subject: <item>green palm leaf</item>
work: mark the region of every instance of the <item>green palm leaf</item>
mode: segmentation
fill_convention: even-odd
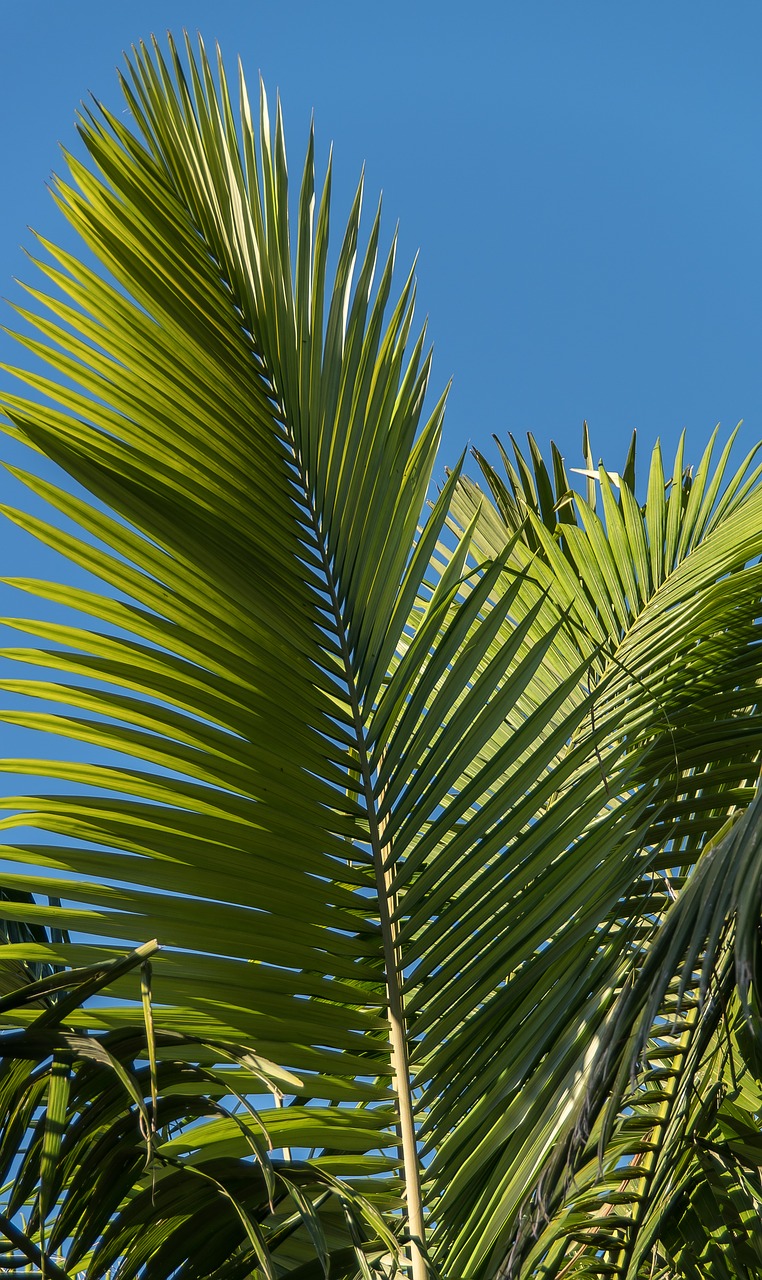
[[[13,655],[62,673],[61,684],[6,680],[6,691],[58,701],[63,710],[7,713],[5,718],[119,752],[125,765],[50,763],[47,771],[70,784],[64,797],[22,803],[23,821],[66,842],[18,847],[13,857],[38,870],[5,875],[6,886],[50,883],[65,905],[5,904],[9,920],[71,926],[110,941],[158,934],[169,953],[156,963],[156,1026],[250,1044],[298,1072],[300,1096],[332,1099],[333,1106],[275,1109],[266,1121],[273,1133],[289,1118],[287,1147],[317,1149],[336,1171],[350,1176],[390,1142],[389,1077],[399,1076],[399,1062],[390,1063],[387,1010],[398,989],[367,739],[366,698],[395,653],[429,557],[414,552],[417,524],[430,476],[442,405],[415,441],[428,370],[420,342],[404,357],[412,319],[411,284],[384,328],[391,266],[371,296],[377,224],[346,316],[359,222],[359,195],[350,219],[332,293],[324,300],[329,178],[313,236],[312,143],[301,192],[295,284],[286,228],[288,193],[280,122],[271,145],[264,101],[260,157],[244,99],[242,147],[202,52],[193,106],[173,50],[176,87],[167,93],[162,62],[137,54],[127,95],[145,136],[139,145],[114,118],[83,122],[82,133],[102,178],[70,161],[78,189],[59,183],[57,199],[112,278],[109,282],[53,248],[45,272],[70,301],[34,293],[54,318],[26,315],[44,337],[22,341],[52,364],[56,377],[28,379],[55,407],[8,396],[6,408],[17,435],[49,455],[111,510],[111,515],[31,474],[17,475],[82,533],[9,511],[11,518],[103,579],[106,596],[30,583],[16,584],[81,610],[95,625],[41,627],[52,648]],[[77,1018],[91,1026],[122,1026],[140,1015],[128,1005],[81,1010]],[[216,225],[220,181],[226,209],[241,201],[236,227]],[[403,1074],[399,1090],[410,1145],[409,1087]],[[46,958],[66,963],[72,948],[49,942]],[[14,761],[5,768],[22,773],[40,766]]]
[[[109,115],[83,121],[82,134],[100,177],[69,161],[75,186],[58,183],[58,202],[109,278],[50,245],[43,270],[58,293],[33,292],[37,309],[22,315],[43,337],[20,340],[52,366],[53,376],[21,375],[48,403],[7,395],[11,433],[53,459],[98,501],[92,502],[29,472],[14,474],[59,514],[51,522],[8,509],[9,518],[101,579],[105,593],[26,581],[14,585],[87,615],[89,626],[11,621],[49,643],[7,655],[58,672],[61,681],[6,680],[7,693],[58,702],[60,710],[4,711],[7,721],[71,738],[98,752],[91,763],[7,761],[13,774],[44,772],[69,784],[63,795],[7,799],[8,826],[34,827],[56,839],[8,846],[18,870],[2,874],[8,892],[58,893],[63,903],[5,902],[5,917],[39,927],[67,927],[113,945],[159,935],[164,949],[154,973],[156,1035],[180,1031],[231,1045],[245,1044],[288,1068],[300,1081],[287,1108],[266,1109],[262,1121],[287,1149],[313,1151],[311,1166],[361,1186],[369,1171],[404,1169],[398,1188],[376,1186],[398,1211],[403,1186],[414,1273],[425,1273],[424,1225],[402,981],[406,965],[396,871],[416,843],[410,822],[398,832],[405,792],[414,790],[421,814],[435,814],[463,770],[441,742],[410,734],[406,710],[417,690],[422,712],[460,651],[457,690],[436,714],[476,720],[476,736],[484,744],[535,671],[540,655],[508,675],[519,638],[476,681],[485,651],[468,653],[486,594],[461,587],[468,545],[428,578],[455,482],[451,480],[426,525],[418,530],[439,434],[442,403],[418,432],[429,365],[419,338],[405,356],[412,323],[412,281],[384,324],[393,253],[372,292],[379,225],[376,221],[353,289],[360,209],[358,191],[330,292],[326,286],[329,176],[313,230],[314,177],[311,142],[300,194],[294,274],[288,228],[288,191],[280,114],[271,140],[264,97],[258,149],[242,82],[241,138],[229,112],[224,77],[217,95],[203,51],[187,85],[174,49],[170,76],[157,51],[136,54],[126,91],[141,142]],[[130,1002],[89,1006],[72,1016],[75,1026],[122,1029],[143,1016]],[[244,1136],[220,1124],[206,1131],[220,1154],[244,1154]],[[56,964],[72,963],[84,946],[50,940],[33,952]],[[431,840],[447,824],[422,819]]]
[[[499,1274],[512,1274],[553,1203],[560,1214],[549,1227],[565,1244],[555,1247],[561,1273],[590,1223],[572,1195],[567,1214],[561,1207],[570,1172],[582,1155],[597,1114],[614,1087],[608,1114],[614,1113],[645,1041],[637,1030],[643,1007],[629,991],[632,980],[662,957],[646,1016],[654,1019],[674,974],[675,992],[691,988],[691,965],[673,944],[666,957],[654,946],[659,925],[673,910],[686,919],[681,890],[688,876],[700,944],[694,941],[693,959],[705,947],[706,960],[695,981],[697,1007],[703,1009],[716,947],[735,911],[728,897],[714,905],[713,886],[690,875],[702,849],[754,794],[759,746],[756,710],[758,675],[754,647],[759,591],[759,512],[754,485],[744,481],[750,460],[722,486],[730,448],[710,475],[711,445],[693,487],[678,455],[670,494],[652,480],[661,464],[656,450],[644,509],[623,477],[617,477],[618,498],[605,470],[598,473],[606,524],[601,524],[591,502],[575,496],[558,458],[554,481],[542,470],[536,483],[525,460],[508,470],[510,488],[484,465],[500,514],[485,505],[472,486],[461,484],[454,509],[463,525],[481,504],[475,541],[487,555],[497,555],[510,533],[526,521],[527,535],[514,545],[513,564],[517,570],[530,566],[534,589],[519,596],[518,610],[526,615],[541,595],[567,610],[571,623],[564,641],[591,656],[585,679],[568,697],[581,705],[594,693],[594,709],[584,731],[606,785],[602,808],[623,818],[619,831],[611,819],[597,847],[581,823],[568,847],[544,845],[548,869],[535,876],[545,902],[566,883],[578,917],[604,885],[619,886],[607,909],[591,912],[591,931],[578,930],[564,952],[563,938],[575,916],[559,905],[561,930],[553,936],[549,906],[538,917],[534,954],[506,985],[506,1002],[532,992],[508,1027],[514,1033],[499,1064],[509,1113],[529,1118],[520,1143],[506,1146],[501,1172],[504,1198],[514,1178],[510,1212],[532,1191],[514,1224],[514,1247]],[[579,1251],[583,1272],[595,1255],[604,1274],[620,1274],[616,1251],[603,1250],[604,1226],[588,1251]],[[526,1099],[550,1061],[554,1070],[542,1099],[527,1109]],[[532,893],[531,881],[516,902],[513,935],[521,928]],[[604,1227],[615,1241],[624,1218],[608,1209]],[[520,1037],[521,1021],[540,1009],[550,1029],[530,1024]],[[568,1037],[544,1063],[528,1055],[552,1047],[559,1035]],[[525,1274],[533,1274],[543,1254],[531,1251]],[[559,760],[574,750],[574,740],[562,744]],[[584,1007],[586,1013],[575,1026],[571,1010]],[[622,1157],[613,1138],[612,1169]],[[517,837],[513,865],[518,863],[523,837]],[[586,846],[597,852],[598,862],[585,859]],[[578,872],[572,883],[565,862]],[[753,904],[741,916],[754,918]]]

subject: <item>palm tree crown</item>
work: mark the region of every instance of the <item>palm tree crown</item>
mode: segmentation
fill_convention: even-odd
[[[8,798],[0,912],[4,922],[0,1161],[9,1184],[0,1219],[10,1249],[45,1274],[142,1280],[411,1275],[413,1280],[583,1276],[762,1276],[759,1030],[758,619],[762,579],[762,486],[753,455],[731,468],[732,438],[714,462],[714,437],[694,475],[679,453],[667,474],[657,445],[641,488],[632,447],[621,475],[597,466],[585,432],[583,477],[575,488],[560,456],[503,449],[500,473],[480,455],[481,487],[456,468],[430,503],[445,400],[426,401],[431,359],[414,321],[414,276],[394,293],[394,245],[381,257],[380,214],[361,236],[362,182],[329,274],[330,173],[316,186],[313,137],[292,205],[280,105],[272,127],[263,90],[256,124],[241,74],[236,111],[222,66],[171,45],[134,51],[123,84],[131,121],[100,108],[79,121],[90,167],[73,158],[53,194],[84,246],[81,260],[45,241],[19,340],[34,360],[20,393],[2,395],[6,434],[52,460],[69,481],[11,468],[49,511],[48,519],[5,507],[5,516],[89,573],[90,586],[8,578],[19,590],[66,612],[7,624],[37,639],[3,656],[37,670],[1,683],[25,708],[0,710],[4,721],[79,743],[60,760],[5,760],[6,772],[56,780],[55,793]]]

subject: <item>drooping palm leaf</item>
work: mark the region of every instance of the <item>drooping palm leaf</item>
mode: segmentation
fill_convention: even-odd
[[[31,1263],[56,1280],[82,1275],[102,1277],[137,1275],[244,1276],[255,1268],[272,1280],[286,1265],[296,1269],[318,1255],[320,1272],[370,1270],[384,1255],[393,1267],[396,1247],[375,1206],[306,1162],[274,1158],[271,1153],[282,1135],[269,1130],[239,1092],[295,1086],[298,1082],[264,1060],[238,1050],[234,1072],[215,1065],[220,1047],[171,1033],[155,1034],[149,1012],[145,1028],[92,1033],[71,1030],[67,1025],[97,990],[141,965],[145,992],[153,942],[125,957],[31,982],[1,1000],[6,1020],[34,1009],[33,1021],[22,1030],[0,1033],[0,1177],[5,1184],[0,1226],[8,1253],[3,1263],[14,1271]],[[219,1142],[220,1125],[240,1141]]]
[[[760,1225],[762,1147],[760,1139],[759,1001],[748,981],[748,942],[743,929],[744,918],[760,911],[760,883],[753,865],[760,855],[759,794],[742,818],[704,850],[684,890],[670,902],[647,955],[618,1001],[603,1054],[591,1073],[591,1092],[595,1095],[595,1074],[617,1076],[605,1110],[592,1128],[589,1146],[571,1182],[548,1178],[547,1227],[528,1251],[522,1275],[600,1275],[635,1280],[653,1274],[696,1276],[758,1275],[762,1244]],[[563,1164],[564,1152],[558,1151],[555,1163]]]

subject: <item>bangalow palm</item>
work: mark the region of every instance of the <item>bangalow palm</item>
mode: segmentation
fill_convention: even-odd
[[[414,276],[395,293],[394,242],[384,257],[379,213],[361,233],[362,182],[335,254],[329,252],[331,170],[318,185],[311,136],[296,198],[290,194],[280,105],[271,124],[263,91],[256,123],[242,75],[235,108],[222,66],[171,45],[134,51],[123,84],[129,114],[96,108],[79,123],[90,166],[72,157],[53,194],[83,244],[81,258],[43,241],[28,311],[21,309],[22,390],[2,394],[6,434],[59,466],[9,471],[33,492],[35,516],[6,506],[4,516],[88,573],[49,582],[7,577],[34,605],[6,626],[35,639],[4,650],[5,722],[74,742],[61,759],[4,760],[38,794],[5,797],[0,956],[2,1217],[9,1259],[50,1277],[216,1280],[410,1275],[413,1279],[762,1277],[760,1027],[759,602],[762,591],[762,468],[712,441],[694,474],[679,453],[666,472],[658,446],[639,484],[633,445],[620,475],[598,465],[585,432],[580,479],[560,459],[501,445],[499,470],[478,455],[481,485],[456,466],[434,488],[445,397],[429,396],[430,355],[414,319]]]

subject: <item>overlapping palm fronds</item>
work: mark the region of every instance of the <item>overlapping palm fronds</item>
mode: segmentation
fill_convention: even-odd
[[[738,954],[741,1039],[757,1017],[749,976],[759,904],[753,807],[741,826],[753,894],[740,903],[722,829],[753,800],[759,753],[757,627],[762,570],[762,488],[750,462],[728,475],[730,447],[687,477],[680,453],[669,481],[655,451],[644,501],[635,487],[634,456],[614,479],[585,453],[585,498],[575,494],[558,453],[550,476],[533,445],[530,464],[517,451],[504,479],[483,464],[496,504],[456,470],[426,515],[444,402],[423,413],[431,361],[413,324],[413,276],[394,301],[394,248],[381,260],[378,215],[361,250],[361,185],[329,275],[330,174],[318,185],[311,137],[297,198],[291,199],[280,107],[271,126],[263,93],[256,125],[241,76],[236,114],[222,66],[171,47],[135,51],[124,84],[130,122],[101,108],[80,122],[90,168],[73,158],[55,197],[84,244],[83,261],[46,242],[20,340],[36,362],[22,393],[2,395],[8,434],[54,461],[76,485],[13,469],[51,515],[5,515],[92,575],[92,586],[12,579],[26,595],[68,609],[70,621],[15,617],[8,625],[37,639],[3,655],[28,670],[2,685],[25,709],[2,709],[4,721],[73,740],[69,760],[6,760],[8,774],[55,778],[57,793],[8,798],[0,915],[15,932],[0,966],[48,964],[45,980],[158,937],[149,1051],[143,1009],[126,977],[67,1012],[67,1035],[98,1040],[110,1062],[61,1069],[55,1045],[16,1101],[34,1135],[8,1221],[33,1191],[38,1163],[57,1171],[42,1196],[54,1219],[46,1235],[39,1209],[29,1228],[91,1276],[170,1278],[408,1275],[472,1280],[572,1266],[616,1248],[617,1276],[655,1259],[686,1273],[695,1242],[653,1231],[662,1201],[631,1194],[628,1214],[608,1212],[620,1158],[647,1182],[632,1133],[652,1120],[649,1087],[678,1030],[658,1031],[679,1002],[685,1037],[661,1094],[689,1099],[679,1114],[711,1140],[753,1112],[728,1094],[695,1110],[695,1084],[726,1072],[721,1013],[732,1017],[734,980],[723,976],[723,956]],[[37,1103],[65,1119],[62,1147],[52,1160]],[[574,1195],[595,1201],[601,1233],[578,1227]],[[137,1118],[156,1096],[148,1171]],[[687,1221],[699,1204],[694,1160],[681,1183]],[[112,1076],[119,1063],[135,1083],[127,1109]],[[721,864],[727,893],[705,898]],[[4,1017],[26,1035],[17,1007]]]
[[[564,930],[586,909],[610,869],[620,876],[619,893],[558,965],[551,961],[564,933],[536,938],[535,952],[507,983],[506,1004],[514,1008],[522,977],[533,994],[509,1029],[552,1052],[573,1001],[590,1011],[570,1030],[570,1077],[548,1081],[547,1140],[521,1168],[526,1200],[515,1221],[500,1274],[650,1276],[662,1243],[660,1231],[675,1208],[666,1191],[655,1216],[648,1208],[658,1165],[670,1193],[676,1156],[689,1158],[682,1128],[653,1122],[649,1081],[667,1078],[684,1127],[689,1104],[704,1116],[722,1052],[710,1048],[738,990],[747,1042],[758,1024],[750,975],[754,970],[754,925],[760,915],[756,782],[759,766],[757,615],[760,588],[758,471],[751,455],[728,475],[732,438],[713,471],[711,441],[695,477],[684,470],[681,444],[670,482],[665,484],[658,445],[652,458],[645,502],[635,496],[634,445],[622,476],[592,469],[587,438],[587,496],[575,494],[557,453],[553,480],[533,447],[533,468],[515,447],[516,465],[505,456],[507,483],[480,458],[497,507],[485,506],[472,485],[462,483],[455,505],[464,524],[479,501],[482,549],[494,557],[518,526],[526,529],[512,556],[518,572],[530,565],[536,591],[568,611],[570,641],[591,653],[589,672],[571,698],[583,702],[594,688],[594,705],[586,731],[605,786],[605,809],[612,817],[634,807],[641,825],[634,847],[616,841],[614,822],[577,898]],[[583,831],[536,877],[537,897],[561,886],[563,861],[579,875],[588,834]],[[500,1061],[517,1110],[539,1074],[536,1067],[526,1068],[513,1037]],[[653,1130],[640,1146],[631,1140],[645,1121]],[[682,1018],[689,1043],[671,1043]],[[670,1072],[650,1059],[675,1054]],[[744,1070],[747,1082],[758,1076],[758,1057]],[[689,1274],[686,1248],[674,1275]],[[516,926],[528,905],[526,892],[517,904]],[[717,1211],[706,1226],[709,1236],[721,1220]],[[561,759],[575,747],[572,739],[561,747]]]
[[[277,1156],[283,1126],[267,1129],[249,1098],[298,1086],[298,1080],[250,1052],[153,1029],[151,963],[157,944],[151,941],[126,956],[29,982],[0,1000],[3,1019],[28,1023],[22,1029],[0,1033],[0,1179],[4,1185],[0,1232],[5,1242],[4,1267],[53,1278],[163,1276],[178,1270],[197,1277],[249,1275],[254,1268],[272,1280],[285,1265],[308,1272],[317,1252],[321,1271],[350,1264],[369,1272],[382,1257],[395,1264],[395,1243],[373,1204],[306,1163]],[[140,966],[144,1027],[91,1032],[70,1026],[97,992]]]

